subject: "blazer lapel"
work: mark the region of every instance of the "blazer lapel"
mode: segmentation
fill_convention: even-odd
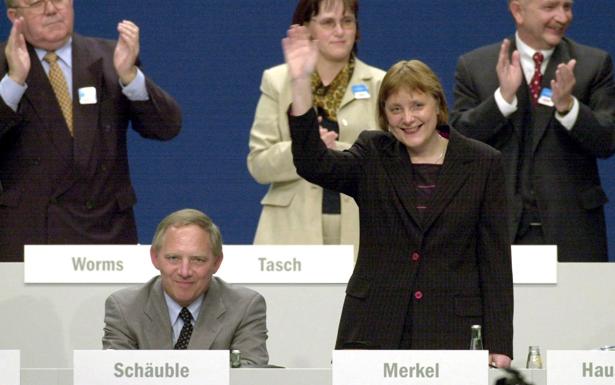
[[[28,49],[32,66],[25,83],[30,84],[23,97],[36,115],[42,129],[42,135],[46,135],[59,157],[69,166],[72,162],[72,151],[70,137],[67,126],[61,111],[59,105],[55,99],[55,95],[42,65],[33,47],[28,44]]]
[[[173,339],[171,322],[169,319],[169,312],[163,295],[163,291],[161,283],[161,278],[157,277],[151,288],[147,304],[145,305],[144,312],[149,322],[143,325],[145,338],[147,339],[149,346],[158,347],[161,349],[173,349]]]
[[[221,289],[215,277],[212,277],[209,287],[206,294],[188,346],[189,349],[210,349],[223,326],[223,315],[227,311],[223,301]]]
[[[535,113],[533,118],[534,122],[534,130],[532,151],[535,152],[544,134],[549,123],[554,117],[554,107],[546,106],[538,103],[535,109]],[[541,89],[550,88],[551,86],[551,82],[555,77],[555,72],[559,64],[568,62],[570,59],[570,53],[566,46],[562,41],[555,49],[550,59],[544,74],[541,85]]]
[[[344,95],[340,104],[339,109],[341,109],[355,99],[354,94],[352,91],[352,86],[354,85],[363,84],[367,86],[366,82],[372,78],[372,76],[370,72],[366,70],[366,65],[362,62],[359,59],[355,58],[355,67],[352,75],[349,82],[350,87],[347,87]],[[378,96],[370,94],[370,98],[375,98]]]
[[[516,95],[518,103],[518,107],[516,111],[510,116],[510,120],[514,129],[514,132],[517,136],[517,140],[519,140],[523,137],[524,126],[526,123],[524,117],[528,110],[529,92],[527,84],[528,84],[527,80],[522,70],[522,76],[523,78],[521,86],[517,89]],[[515,36],[513,36],[508,38],[511,43],[509,50],[510,56],[516,49],[516,43]]]
[[[417,227],[422,228],[421,224],[420,215],[416,207],[416,192],[413,186],[412,165],[409,155],[404,145],[392,137],[390,147],[385,150],[385,157],[383,160],[384,167],[390,179],[390,183],[394,188],[398,198],[404,208]]]
[[[442,168],[438,176],[435,190],[423,221],[423,227],[425,231],[430,227],[452,200],[458,191],[464,184],[471,172],[473,158],[466,157],[463,147],[463,143],[460,142],[461,136],[451,127],[448,147]]]
[[[93,148],[96,140],[98,125],[98,120],[100,105],[104,95],[103,84],[103,59],[98,55],[93,54],[82,37],[75,33],[73,39],[72,55],[73,65],[73,108],[74,130],[74,158],[76,170],[80,175],[88,176],[88,168],[92,174],[95,172],[95,167],[87,167],[94,154]],[[93,104],[81,104],[79,99],[79,89],[87,87],[95,87],[97,102]]]

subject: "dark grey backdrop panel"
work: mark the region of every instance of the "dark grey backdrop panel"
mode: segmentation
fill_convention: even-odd
[[[145,73],[176,97],[184,111],[184,129],[178,138],[167,144],[144,140],[133,134],[129,137],[132,176],[139,199],[136,209],[141,243],[149,243],[157,222],[170,211],[185,207],[195,207],[207,212],[221,226],[226,243],[241,244],[251,243],[260,210],[259,201],[267,189],[252,180],[246,168],[248,136],[259,92],[262,70],[283,61],[280,42],[290,21],[295,0],[217,0],[173,2],[157,0],[108,0],[100,2],[75,0],[77,31],[84,34],[116,38],[116,22],[124,18],[134,20],[141,28],[142,43],[141,56]],[[513,24],[504,0],[361,0],[359,56],[368,63],[385,69],[400,59],[418,58],[428,63],[440,76],[451,100],[455,64],[459,55],[478,46],[497,41],[513,33]],[[575,3],[575,21],[568,35],[580,42],[600,47],[615,55],[615,8],[612,0],[594,0]],[[610,198],[615,200],[615,159],[600,162],[604,186]],[[611,260],[615,260],[615,209],[608,203],[607,208]],[[7,37],[9,24],[4,18],[1,32]]]

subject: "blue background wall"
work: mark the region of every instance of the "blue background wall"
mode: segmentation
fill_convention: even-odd
[[[284,61],[279,43],[289,25],[295,0],[218,0],[174,2],[158,0],[126,0],[85,1],[75,0],[76,31],[82,34],[117,38],[116,23],[123,18],[135,21],[141,27],[141,56],[144,72],[174,96],[183,108],[184,126],[181,135],[170,142],[156,142],[142,139],[133,133],[129,138],[132,177],[139,199],[136,209],[141,243],[149,243],[157,222],[172,210],[187,207],[199,208],[209,214],[221,227],[226,244],[251,244],[260,211],[260,200],[267,188],[253,181],[246,168],[249,132],[259,94],[262,70]],[[459,55],[476,47],[496,41],[512,34],[514,27],[504,0],[360,0],[360,58],[370,64],[385,69],[400,59],[418,58],[429,64],[441,78],[451,103],[455,64]],[[615,8],[613,0],[578,1],[574,8],[574,21],[568,35],[580,42],[600,47],[615,55]],[[615,200],[615,158],[600,162],[603,184],[611,200]],[[615,209],[610,202],[606,207],[609,236],[610,259],[615,261]],[[9,22],[2,18],[0,34],[8,36]]]

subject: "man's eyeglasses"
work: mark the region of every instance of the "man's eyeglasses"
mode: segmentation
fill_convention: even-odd
[[[324,18],[319,20],[313,17],[313,19],[319,26],[325,30],[331,31],[335,29],[338,23],[342,29],[352,29],[356,27],[356,19],[351,16],[346,16],[338,21],[333,18]]]
[[[38,14],[44,14],[46,9],[47,3],[51,3],[57,9],[63,9],[67,4],[69,0],[39,0],[31,2],[27,5],[23,6],[16,6],[10,7],[16,9],[23,9]]]

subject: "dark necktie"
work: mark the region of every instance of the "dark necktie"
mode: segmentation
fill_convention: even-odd
[[[541,67],[544,57],[541,52],[536,52],[533,56],[535,67],[534,73],[530,83],[530,91],[532,103],[533,106],[536,105],[540,94],[542,78]]]
[[[68,86],[60,66],[57,61],[59,56],[54,52],[48,52],[42,59],[49,63],[50,69],[48,74],[50,83],[55,94],[71,135],[73,135],[73,123],[72,100],[68,91]]]
[[[192,320],[192,316],[189,310],[185,307],[183,307],[179,315],[179,317],[183,320],[184,324],[182,328],[178,339],[173,349],[179,350],[183,350],[187,349],[192,332],[193,328],[191,321]]]

